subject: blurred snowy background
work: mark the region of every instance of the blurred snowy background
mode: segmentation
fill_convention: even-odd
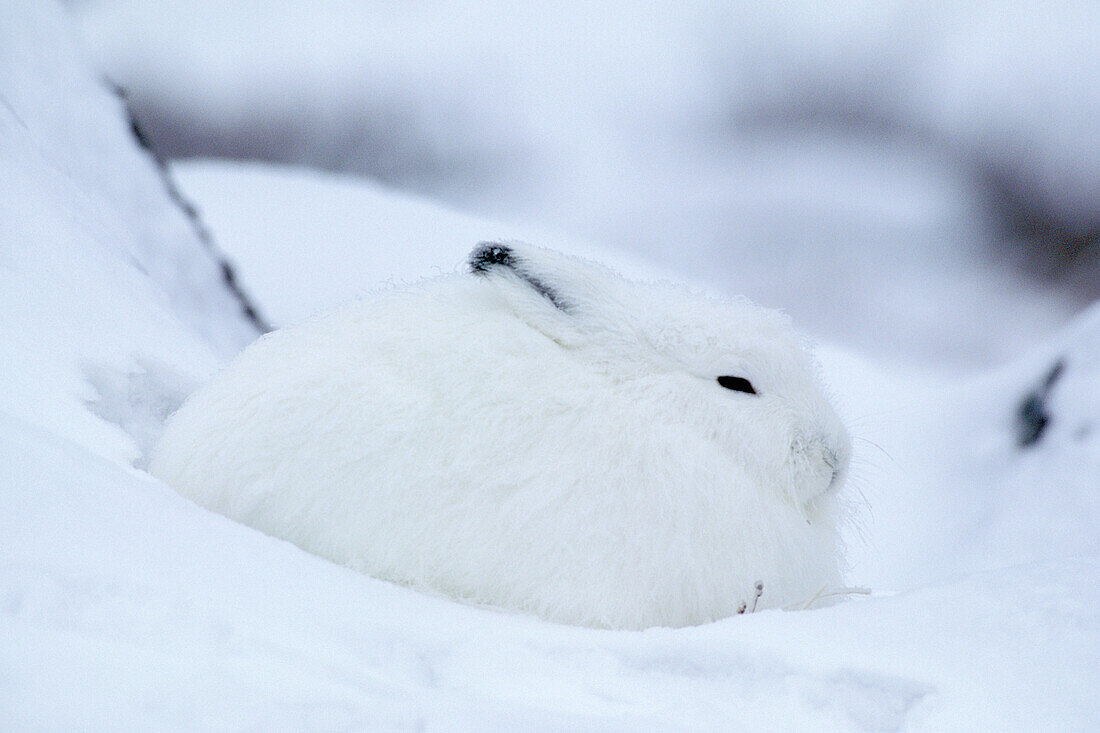
[[[537,227],[647,257],[669,272],[786,309],[816,335],[908,364],[970,368],[1002,362],[1100,295],[1100,6],[1090,0],[1051,3],[878,1],[533,3],[529,2],[234,2],[73,0],[72,6],[96,63],[129,93],[129,103],[154,149],[172,160],[209,157],[280,162],[361,176],[483,216]],[[370,257],[376,247],[364,236],[344,258]],[[314,241],[315,249],[344,243]]]
[[[0,728],[16,730],[489,730],[1097,730],[1100,718],[1100,305],[1100,4],[1089,2],[510,3],[8,0],[0,16],[0,504]],[[432,598],[351,572],[190,504],[141,470],[143,454],[178,401],[270,324],[283,325],[378,286],[457,268],[477,240],[514,237],[603,259],[631,275],[675,277],[787,310],[816,341],[824,373],[855,436],[848,581],[874,593],[806,613],[758,612],[691,629],[618,632],[563,627]]]

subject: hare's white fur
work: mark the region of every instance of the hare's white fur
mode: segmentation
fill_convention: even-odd
[[[672,285],[630,282],[594,263],[518,243],[475,249],[472,274],[447,276],[352,303],[322,318],[269,334],[245,350],[230,367],[191,397],[169,422],[149,464],[153,474],[205,507],[372,575],[479,603],[526,611],[566,623],[623,628],[692,625],[731,615],[754,602],[756,583],[763,584],[760,609],[795,603],[840,580],[841,555],[835,494],[850,451],[847,434],[817,382],[814,364],[785,317],[742,300],[715,300]],[[715,381],[722,374],[748,378],[758,394],[730,391]]]

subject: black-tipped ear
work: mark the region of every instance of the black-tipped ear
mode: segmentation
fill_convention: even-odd
[[[477,245],[469,256],[469,265],[473,274],[482,274],[488,272],[491,267],[498,265],[510,267],[509,261],[513,256],[513,249],[507,245],[501,243],[483,242]]]
[[[540,295],[546,298],[556,308],[567,313],[571,310],[569,304],[552,288],[529,271],[525,258],[519,255],[509,245],[497,242],[482,242],[469,255],[469,263],[472,275],[487,276],[497,268],[507,269],[524,281]]]

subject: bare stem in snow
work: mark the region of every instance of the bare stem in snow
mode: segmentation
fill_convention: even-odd
[[[758,602],[763,592],[763,584],[761,581],[757,581],[755,585],[755,595],[750,613],[755,612]]]
[[[817,601],[828,597],[857,595],[870,595],[872,591],[868,588],[862,587],[847,587],[839,588],[826,592],[827,586],[823,586],[811,598],[804,602],[799,602],[783,607],[783,610],[807,610]]]

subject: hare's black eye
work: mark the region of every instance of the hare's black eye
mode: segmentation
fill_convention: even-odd
[[[730,390],[752,394],[756,394],[756,391],[748,380],[741,377],[727,376],[719,376],[717,380],[720,386]]]

